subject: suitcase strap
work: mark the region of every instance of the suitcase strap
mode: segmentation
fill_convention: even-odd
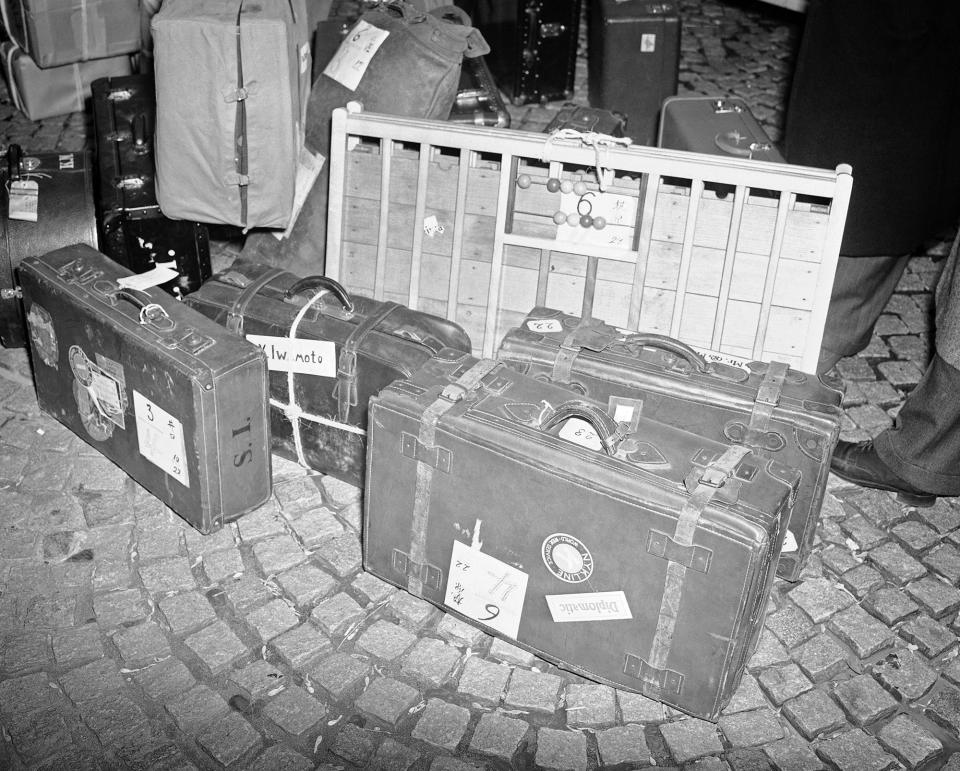
[[[765,376],[759,387],[743,442],[748,445],[759,446],[764,446],[764,436],[768,430],[770,420],[776,407],[779,403],[788,369],[788,364],[780,362],[770,362]]]
[[[625,656],[624,672],[638,678],[658,692],[665,689],[678,693],[682,686],[683,674],[667,669],[667,664],[682,600],[683,588],[688,567],[677,559],[684,553],[690,553],[694,535],[703,511],[734,471],[742,459],[751,452],[750,448],[740,445],[732,445],[717,459],[708,465],[680,512],[672,539],[675,546],[665,554],[668,563],[656,630],[649,655],[646,660],[629,653]],[[709,560],[700,566],[705,573],[709,568]]]
[[[240,293],[232,306],[228,311],[226,325],[229,330],[241,336],[244,336],[244,315],[249,304],[259,291],[275,278],[286,273],[282,268],[272,268],[246,286]]]
[[[381,308],[358,325],[343,343],[338,359],[337,374],[337,380],[332,393],[338,404],[338,420],[345,423],[348,418],[350,408],[358,404],[356,359],[359,346],[364,338],[389,315],[401,306],[392,302],[385,302]]]
[[[451,459],[446,451],[446,462],[441,462],[443,448],[435,447],[436,428],[440,418],[467,395],[478,388],[485,377],[500,365],[495,359],[481,359],[454,382],[444,388],[439,397],[422,412],[416,445],[411,451],[417,459],[417,470],[411,534],[411,543],[406,574],[408,591],[420,595],[423,590],[423,576],[430,574],[430,566],[426,565],[426,535],[428,523],[432,482],[435,467],[440,466],[444,471],[449,472]],[[430,463],[434,457],[437,463]],[[438,583],[434,588],[440,590]]]

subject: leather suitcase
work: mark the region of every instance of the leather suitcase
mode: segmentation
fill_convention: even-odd
[[[0,163],[0,341],[6,347],[25,347],[26,331],[16,271],[24,257],[40,254],[73,243],[83,243],[96,247],[98,242],[93,192],[93,174],[88,153],[32,153],[24,155],[19,145],[9,145],[5,163]],[[15,188],[24,184],[29,188],[36,184],[36,220],[11,218],[11,190],[15,199],[14,210],[22,196]],[[28,210],[21,213],[14,212],[14,217],[31,216]],[[30,189],[23,191],[25,199],[30,198]]]
[[[754,116],[745,101],[737,97],[673,97],[665,100],[663,104],[658,138],[657,142],[659,147],[719,155],[734,156],[781,163],[785,160]]]
[[[451,354],[455,357],[435,357],[410,379],[395,382],[372,398],[363,537],[364,569],[491,632],[574,672],[614,686],[644,694],[699,717],[714,721],[733,693],[760,633],[797,472],[755,455],[748,447],[714,441],[637,415],[629,423],[615,423],[602,404],[520,374],[495,361]]]
[[[573,93],[578,32],[580,20],[581,0],[476,0],[473,22],[490,45],[489,64],[495,80],[515,105],[571,98]]]
[[[637,404],[645,417],[700,434],[714,441],[744,444],[759,458],[768,458],[799,470],[801,479],[781,554],[778,576],[795,581],[812,547],[829,472],[830,462],[840,429],[842,391],[818,378],[776,363],[750,362],[749,371],[720,363],[709,362],[684,343],[661,335],[624,333],[601,321],[580,319],[549,308],[535,307],[521,324],[505,335],[496,358],[532,377],[548,380],[613,408],[622,400]]]
[[[300,278],[287,271],[240,259],[186,299],[186,303],[215,321],[262,346],[268,355],[273,450],[278,454],[362,487],[366,452],[367,404],[370,396],[395,379],[408,376],[436,352],[446,347],[469,352],[471,343],[465,332],[455,323],[393,303],[379,302],[365,297],[349,295],[336,281],[320,276]],[[288,366],[299,358],[299,367]]]
[[[638,144],[652,146],[656,138],[659,113],[664,99],[676,94],[678,82],[681,24],[676,3],[653,0],[626,3],[621,0],[593,0],[588,27],[588,81],[590,106],[626,113],[628,124],[627,134]]]
[[[99,79],[92,84],[94,121],[99,179],[98,191],[102,251],[113,259],[136,273],[143,273],[156,267],[157,263],[175,262],[178,277],[160,285],[166,291],[176,296],[182,296],[198,288],[211,274],[209,235],[205,225],[187,220],[170,220],[163,215],[156,200],[153,137],[156,111],[153,78],[144,74],[124,77]]]
[[[627,123],[626,116],[618,112],[570,104],[563,107],[543,130],[547,134],[566,129],[570,129],[583,133],[597,133],[619,138],[624,136]]]
[[[23,260],[21,276],[39,406],[110,459],[199,531],[206,534],[265,502],[271,494],[271,461],[268,428],[265,356],[257,347],[230,334],[157,288],[142,291],[121,287],[122,280],[136,275],[88,246],[76,245]]]

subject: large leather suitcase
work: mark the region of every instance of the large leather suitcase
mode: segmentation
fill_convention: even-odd
[[[627,133],[636,143],[651,146],[655,143],[661,104],[664,99],[676,94],[678,82],[681,26],[676,3],[653,0],[626,3],[621,0],[593,0],[590,13],[588,39],[588,87],[591,106],[622,112],[627,115]]]
[[[578,32],[580,20],[581,0],[476,0],[473,21],[490,45],[489,63],[495,80],[515,105],[538,101],[569,99],[573,95]]]
[[[742,98],[734,97],[684,97],[674,96],[663,101],[657,143],[659,147],[718,155],[733,156],[781,163],[785,160]]]
[[[336,281],[320,276],[300,278],[287,271],[240,259],[186,299],[187,304],[219,323],[261,345],[268,354],[272,439],[275,453],[361,487],[365,468],[367,405],[370,396],[395,379],[408,376],[436,352],[446,347],[469,352],[471,343],[465,332],[455,323],[396,304],[348,294]]]
[[[615,423],[601,404],[516,372],[495,361],[451,354],[429,360],[413,377],[392,384],[372,398],[363,537],[364,567],[370,572],[560,666],[605,683],[650,696],[698,717],[714,720],[734,692],[761,629],[797,472],[753,453],[748,446],[720,443],[637,415],[628,423]]]
[[[93,174],[88,153],[33,153],[24,155],[19,145],[9,145],[5,163],[0,163],[0,341],[6,347],[24,347],[26,343],[25,325],[16,270],[25,257],[40,254],[73,243],[85,243],[96,248],[98,242],[93,192]],[[16,202],[21,199],[20,187],[25,187],[21,196],[29,205],[22,211]],[[15,218],[11,218],[11,195],[16,199],[13,206]],[[35,219],[29,219],[32,207],[35,203]],[[32,199],[31,190],[36,184],[36,197]]]
[[[600,320],[585,320],[539,306],[503,338],[496,358],[533,377],[546,380],[615,408],[618,403],[634,405],[645,417],[700,434],[714,441],[744,444],[759,458],[768,458],[799,470],[801,478],[777,572],[779,576],[795,581],[812,547],[829,471],[830,461],[840,432],[842,390],[816,377],[775,363],[751,362],[748,370],[707,360],[681,341],[654,334],[624,333]]]
[[[76,245],[24,260],[20,269],[37,393],[41,408],[105,455],[202,533],[208,533],[266,501],[271,492],[271,461],[268,428],[265,356],[257,347],[226,331],[155,287],[143,292],[121,286],[123,279],[136,275],[88,246]]]
[[[153,78],[144,74],[124,77],[99,79],[92,84],[94,121],[99,179],[98,191],[102,251],[113,259],[136,273],[143,273],[156,267],[157,263],[175,263],[178,276],[162,284],[163,289],[178,297],[197,289],[211,274],[209,235],[205,225],[190,220],[171,220],[164,216],[156,200],[153,138],[156,110]]]

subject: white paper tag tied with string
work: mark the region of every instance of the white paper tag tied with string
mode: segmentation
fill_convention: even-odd
[[[117,279],[117,284],[122,287],[144,291],[152,287],[161,285],[179,277],[175,262],[168,263],[157,263],[155,267],[143,273]]]
[[[356,90],[364,74],[377,51],[389,35],[388,31],[379,28],[360,19],[348,35],[322,73],[351,90]]]
[[[528,579],[527,573],[459,541],[454,540],[444,604],[464,615],[512,638],[517,638]]]
[[[39,185],[35,180],[25,179],[17,179],[9,182],[8,219],[15,220],[38,222]]]

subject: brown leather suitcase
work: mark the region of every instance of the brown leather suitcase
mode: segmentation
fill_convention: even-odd
[[[393,383],[370,400],[369,465],[364,503],[363,553],[365,569],[485,630],[581,675],[654,698],[696,716],[714,721],[733,693],[758,639],[798,473],[756,454],[749,447],[718,442],[637,415],[630,423],[615,423],[602,404],[519,373],[494,360],[452,354],[431,359],[413,377]]]
[[[463,352],[470,350],[470,339],[458,324],[393,303],[348,294],[337,282],[322,276],[300,278],[287,271],[241,259],[186,298],[186,303],[210,318],[263,347],[269,367],[272,442],[275,453],[359,486],[363,484],[366,450],[367,404],[370,396],[395,379],[408,376],[436,352],[448,346]]]
[[[616,409],[638,409],[645,417],[697,433],[715,441],[745,444],[757,455],[800,470],[801,479],[781,554],[778,576],[795,581],[812,547],[834,448],[839,437],[842,393],[839,386],[777,363],[751,362],[748,370],[707,360],[684,343],[661,335],[624,333],[599,320],[585,321],[549,308],[535,307],[519,326],[506,333],[496,357],[524,374],[550,381]]]
[[[264,354],[255,346],[231,334],[156,287],[144,291],[120,286],[135,274],[88,246],[75,245],[22,261],[20,273],[39,406],[111,460],[198,530],[206,534],[265,502],[271,493],[271,470]]]

